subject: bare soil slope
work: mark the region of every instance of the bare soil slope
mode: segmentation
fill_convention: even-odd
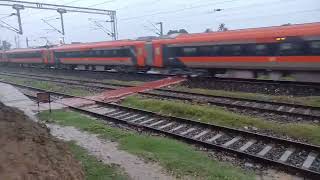
[[[21,111],[7,107],[0,103],[0,179],[13,180],[53,180],[57,179],[66,180],[80,180],[84,179],[84,173],[81,165],[78,161],[74,159],[66,144],[63,143],[51,136],[48,129],[35,122],[28,119]]]

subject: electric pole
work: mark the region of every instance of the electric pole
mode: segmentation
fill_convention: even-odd
[[[26,47],[29,48],[29,41],[27,36],[26,39]]]
[[[58,9],[57,11],[60,15],[61,24],[62,34],[63,35],[65,35],[64,23],[63,14],[68,12],[64,9]]]
[[[23,34],[22,25],[21,19],[20,10],[23,10],[24,8],[24,6],[23,5],[15,4],[11,7],[16,10],[16,15],[18,19],[19,29],[19,30],[18,34],[22,35]]]
[[[160,36],[163,36],[163,22],[159,22],[156,24],[160,26]]]
[[[64,9],[59,8],[57,11],[60,15],[61,24],[62,36],[63,34],[62,39],[64,45],[65,41],[65,36],[64,38],[65,34],[64,23],[63,14],[68,12]]]
[[[15,43],[16,48],[20,48],[20,39],[19,35],[15,35],[14,37]]]
[[[117,28],[117,24],[116,11],[110,10],[92,8],[82,7],[72,6],[43,3],[39,3],[26,1],[16,0],[1,0],[0,6],[4,6],[11,7],[16,10],[16,13],[12,14],[17,16],[19,28],[16,28],[6,23],[1,20],[0,21],[1,22],[0,27],[3,27],[15,32],[21,35],[23,34],[23,30],[22,25],[20,11],[24,9],[40,9],[50,11],[56,11],[60,14],[61,26],[61,33],[64,37],[65,35],[65,31],[63,15],[64,14],[68,12],[73,12],[89,14],[106,15],[110,17],[111,29],[113,40],[117,40],[118,36]],[[6,25],[1,25],[4,24]]]

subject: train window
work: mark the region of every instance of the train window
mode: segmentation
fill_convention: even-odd
[[[90,51],[89,50],[88,55],[91,57],[95,56],[95,51]]]
[[[104,56],[108,56],[109,55],[109,51],[108,50],[104,50],[103,53]]]
[[[212,49],[211,55],[215,56],[219,56],[221,53],[223,49],[222,46],[213,46]]]
[[[293,45],[290,43],[284,43],[280,45],[280,51],[289,50],[293,49]]]
[[[316,55],[320,54],[320,41],[314,41],[309,43],[311,53],[310,51],[310,53],[313,54],[318,54]]]
[[[41,57],[41,53],[20,53],[18,54],[11,54],[7,56],[10,58],[37,58]]]
[[[173,57],[181,57],[182,56],[181,49],[182,48],[176,47],[170,47],[166,50],[168,50],[168,56]],[[155,55],[156,53],[157,55],[160,53],[157,54],[157,49],[159,48],[155,48]]]
[[[68,52],[64,55],[67,57],[73,57],[73,53],[72,52]]]
[[[232,55],[241,55],[242,53],[242,46],[240,45],[235,45],[233,46],[232,47]]]
[[[203,47],[199,47],[199,53],[198,51],[199,55],[200,56],[210,56],[212,53],[212,47],[205,46]]]
[[[69,57],[67,58],[76,57],[125,57],[130,56],[130,54],[129,49],[123,49],[119,50],[105,50],[87,51],[81,51],[73,52],[57,53],[57,57]],[[41,57],[41,54],[40,55]]]
[[[242,53],[242,49],[241,45],[228,45],[223,47],[223,52],[222,50],[223,55],[227,56],[234,55],[241,55]]]
[[[72,57],[79,57],[80,56],[80,52],[73,52],[72,55]]]
[[[257,51],[266,51],[267,47],[267,45],[261,44],[257,45],[255,47]]]
[[[184,48],[183,49],[183,55],[186,56],[197,56],[197,48],[193,47],[186,47]]]
[[[255,45],[255,55],[261,55],[259,56],[263,55],[267,55],[268,53],[268,46],[265,44],[259,44]]]
[[[80,51],[78,55],[80,56],[78,57],[86,57],[87,56],[87,52],[83,51]]]
[[[311,48],[314,49],[320,49],[320,41],[317,41],[309,43],[311,44]]]
[[[299,55],[303,53],[301,44],[295,43],[282,43],[281,45],[280,43],[279,50],[279,55]]]
[[[120,52],[119,56],[122,57],[126,57],[130,56],[130,50],[128,49],[123,49],[118,51],[120,51]],[[143,53],[142,50],[141,53]]]

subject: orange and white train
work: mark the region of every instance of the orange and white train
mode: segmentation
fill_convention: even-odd
[[[21,49],[11,50],[0,53],[0,62],[11,65],[13,64],[21,66],[35,66],[76,69],[99,70],[115,69],[123,71],[146,71],[151,69],[175,73],[191,73],[198,72],[214,74],[225,74],[229,77],[252,78],[259,74],[269,75],[273,79],[281,78],[282,76],[289,75],[299,80],[308,81],[320,81],[320,23],[305,24],[236,30],[221,32],[190,34],[181,34],[174,37],[170,37],[147,41],[129,40],[112,41],[92,43],[72,44],[49,48],[31,49]]]

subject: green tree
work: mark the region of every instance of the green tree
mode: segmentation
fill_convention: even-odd
[[[229,29],[224,25],[226,24],[222,23],[219,25],[218,31],[227,31]]]
[[[2,41],[0,44],[0,50],[10,50],[12,45],[11,44],[10,42],[6,41]]]
[[[188,34],[188,31],[184,29],[179,29],[181,30],[171,30],[166,34],[168,35],[180,33]]]

